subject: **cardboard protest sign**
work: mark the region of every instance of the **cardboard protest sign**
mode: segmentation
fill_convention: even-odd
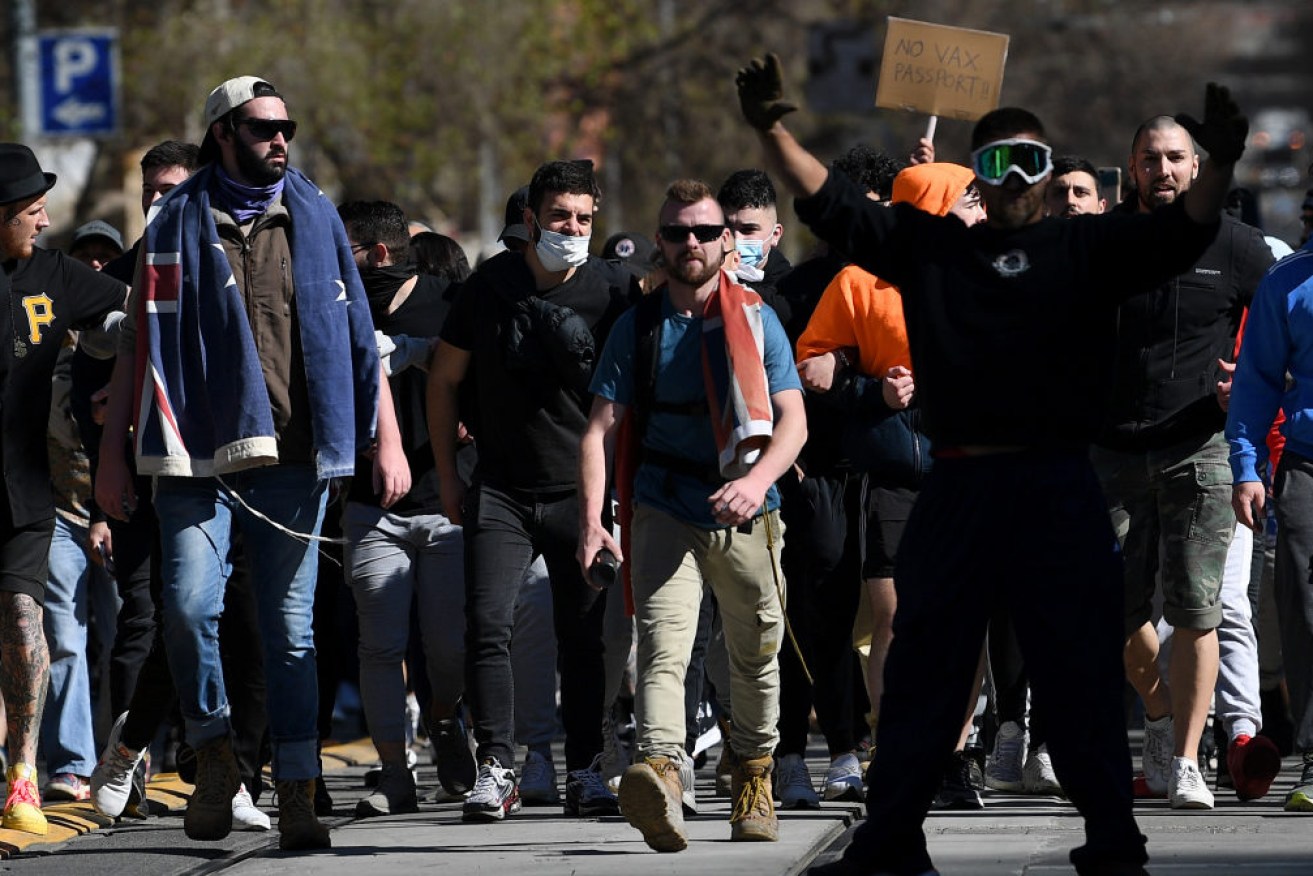
[[[875,106],[918,111],[932,115],[973,121],[998,106],[1009,41],[1008,35],[889,17]]]

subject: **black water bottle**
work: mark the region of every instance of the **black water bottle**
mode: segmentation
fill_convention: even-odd
[[[596,553],[589,570],[589,577],[593,586],[599,589],[607,589],[616,581],[619,573],[620,561],[610,550],[603,548]]]

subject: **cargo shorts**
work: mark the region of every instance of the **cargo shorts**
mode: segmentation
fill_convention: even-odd
[[[1125,557],[1124,608],[1127,635],[1153,619],[1153,597],[1160,581],[1162,588],[1163,618],[1174,627],[1196,630],[1214,630],[1222,620],[1220,593],[1225,562],[1236,520],[1231,505],[1231,477],[1228,446],[1221,432],[1161,449],[1132,453],[1095,448],[1091,456],[1106,494],[1112,519]]]

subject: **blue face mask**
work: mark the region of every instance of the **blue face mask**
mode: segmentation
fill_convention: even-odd
[[[765,260],[764,242],[760,240],[738,238],[734,244],[744,264],[755,269]]]

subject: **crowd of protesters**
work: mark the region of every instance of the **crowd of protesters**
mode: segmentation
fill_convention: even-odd
[[[604,201],[590,161],[548,160],[508,200],[502,250],[470,269],[463,249],[385,200],[333,203],[289,161],[297,126],[276,86],[253,75],[226,80],[204,100],[202,144],[164,141],[142,157],[144,236],[131,245],[100,219],[77,228],[67,254],[37,246],[54,177],[23,144],[0,144],[5,343],[0,344],[6,484],[0,528],[0,687],[6,712],[6,829],[45,834],[42,800],[87,800],[107,816],[146,815],[148,774],[173,767],[194,784],[183,826],[198,841],[273,826],[259,800],[272,787],[284,850],[331,846],[319,749],[330,735],[337,665],[355,662],[366,730],[379,756],[357,818],[417,812],[422,801],[457,804],[466,821],[503,821],[527,805],[562,805],[568,817],[623,816],[655,851],[683,850],[709,738],[721,737],[715,788],[732,798],[731,840],[777,841],[778,811],[865,799],[869,814],[842,858],[816,874],[930,873],[922,823],[931,808],[983,808],[994,793],[1066,797],[1086,819],[1086,843],[1071,854],[1078,873],[1141,872],[1148,854],[1133,813],[1137,797],[1165,797],[1173,809],[1212,809],[1216,793],[1265,798],[1286,756],[1302,757],[1302,774],[1279,805],[1313,813],[1312,439],[1305,393],[1313,254],[1261,233],[1251,194],[1230,186],[1248,124],[1224,87],[1208,86],[1203,117],[1155,115],[1127,135],[1126,186],[1110,200],[1090,159],[1056,151],[1036,114],[1003,107],[978,120],[963,164],[941,161],[926,139],[904,161],[859,145],[825,165],[790,136],[779,60],[769,55],[738,72],[738,100],[761,145],[761,167],[738,170],[716,188],[696,178],[671,181],[649,235],[622,231],[595,248],[591,232]],[[779,248],[787,231],[781,192],[820,242],[797,266]],[[808,771],[813,716],[830,762],[822,776]],[[426,748],[439,783],[424,789],[416,767]],[[556,736],[564,743],[564,781],[553,762]]]

